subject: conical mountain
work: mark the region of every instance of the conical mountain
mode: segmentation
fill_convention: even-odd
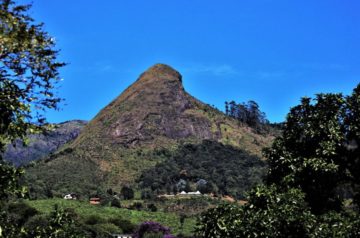
[[[134,183],[144,171],[167,159],[167,155],[175,151],[183,144],[199,144],[206,140],[212,141],[244,150],[251,154],[260,156],[262,148],[269,145],[273,137],[257,134],[247,127],[241,125],[236,121],[210,106],[199,101],[187,93],[183,86],[181,74],[169,66],[162,64],[156,64],[140,75],[138,79],[119,96],[97,114],[88,124],[74,142],[66,146],[50,157],[47,161],[29,169],[31,181],[38,180],[46,181],[55,192],[67,192],[70,188],[74,189],[71,184],[75,180],[78,187],[91,186],[87,189],[94,189],[99,185],[113,187]]]
[[[132,147],[139,145],[158,145],[158,143],[167,143],[171,140],[190,138],[207,139],[217,139],[220,137],[217,133],[213,133],[211,129],[212,124],[207,118],[199,114],[200,107],[207,108],[207,106],[203,105],[185,92],[182,83],[182,75],[167,65],[161,64],[156,64],[141,75],[137,81],[127,89],[123,93],[100,112],[94,119],[87,128],[92,134],[97,136],[110,142]],[[80,137],[78,141],[80,144],[84,137]]]

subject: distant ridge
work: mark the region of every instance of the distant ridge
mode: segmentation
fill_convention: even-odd
[[[8,145],[7,149],[4,154],[4,159],[9,162],[17,166],[25,165],[29,163],[43,158],[47,156],[51,153],[55,151],[65,144],[75,139],[80,133],[82,129],[87,123],[87,121],[81,120],[72,120],[59,123],[54,125],[54,129],[43,134],[32,134],[28,136],[29,141],[28,145],[24,147],[22,141],[17,141],[14,146],[11,144]]]

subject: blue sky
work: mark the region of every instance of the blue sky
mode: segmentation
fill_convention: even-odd
[[[242,101],[256,100],[270,121],[283,121],[290,107],[297,105],[302,96],[311,96],[320,92],[341,92],[348,94],[360,81],[360,0],[226,0],[222,1],[208,0],[105,0],[101,1],[77,0],[33,0],[33,6],[29,13],[37,20],[45,23],[45,29],[56,39],[57,48],[61,49],[60,59],[69,63],[61,72],[64,79],[59,90],[59,95],[67,100],[59,112],[48,112],[47,117],[50,122],[59,122],[72,119],[90,119],[134,81],[142,72],[155,63],[166,63],[178,70],[183,76],[184,88],[198,99],[222,109],[226,100]]]

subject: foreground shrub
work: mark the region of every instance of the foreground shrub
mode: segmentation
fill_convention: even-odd
[[[134,224],[127,220],[120,218],[112,218],[108,220],[110,221],[109,222],[115,225],[120,228],[124,232],[122,233],[130,234],[128,233],[133,233],[136,228],[136,226]]]
[[[140,224],[138,228],[133,235],[133,238],[161,238],[165,237],[169,238],[174,237],[170,235],[170,230],[169,228],[164,226],[159,223],[150,221],[149,221],[141,224]]]
[[[265,186],[260,186],[252,190],[245,206],[236,208],[227,206],[214,209],[207,212],[202,217],[197,231],[199,236],[208,238],[215,237],[309,237],[313,238],[338,237],[360,237],[360,216],[359,212],[360,204],[360,156],[360,83],[349,97],[341,94],[317,94],[315,99],[302,98],[301,104],[291,109],[283,128],[282,135],[276,138],[271,147],[265,150],[269,168]],[[347,200],[351,200],[352,204],[344,205]]]

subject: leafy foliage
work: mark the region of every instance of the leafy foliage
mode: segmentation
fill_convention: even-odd
[[[18,178],[25,172],[21,169],[18,169],[11,166],[2,161],[0,157],[0,198],[1,200],[6,199],[12,196],[22,196],[26,193],[26,188],[20,185]]]
[[[308,98],[303,98],[301,104],[291,109],[284,128],[283,135],[275,140],[273,146],[266,152],[270,166],[268,177],[268,184],[275,183],[283,187],[295,187],[299,186],[306,195],[306,200],[314,213],[319,214],[334,210],[340,210],[342,202],[344,198],[343,194],[339,193],[339,189],[345,184],[349,184],[353,187],[352,191],[356,191],[358,186],[359,178],[358,173],[360,156],[359,149],[360,142],[359,138],[360,132],[359,126],[357,122],[359,119],[360,84],[354,91],[353,95],[345,97],[340,94],[317,94],[315,101]]]
[[[54,44],[53,40],[42,29],[42,24],[34,24],[34,20],[25,13],[31,6],[16,5],[12,0],[2,0],[0,3],[0,115],[0,152],[3,152],[6,144],[13,141],[17,138],[24,138],[29,130],[31,132],[40,128],[39,125],[45,122],[44,118],[39,114],[36,115],[38,124],[32,123],[33,116],[31,109],[44,110],[48,108],[56,108],[60,100],[54,94],[54,86],[59,79],[58,69],[65,64],[56,62],[57,51],[53,50]],[[0,184],[1,188],[0,195],[2,198],[4,193],[9,194],[11,189],[15,192],[20,189],[16,185],[16,179],[23,172],[12,168],[3,163],[0,157],[0,167],[1,171]]]
[[[11,141],[17,138],[24,138],[28,130],[31,132],[39,127],[32,122],[33,117],[32,108],[38,112],[50,108],[57,108],[60,99],[54,95],[56,83],[60,80],[58,69],[65,64],[56,61],[56,57],[59,51],[54,50],[55,42],[42,28],[44,24],[35,24],[33,19],[26,14],[31,5],[24,6],[16,5],[12,0],[2,0],[0,3],[0,65],[0,147],[2,150],[6,142]],[[37,113],[36,118],[37,122],[41,124],[45,122],[45,118],[41,114]]]
[[[81,231],[76,230],[76,226],[70,214],[61,209],[55,206],[55,210],[51,213],[50,218],[47,225],[45,226],[40,226],[38,227],[34,230],[30,230],[29,233],[29,237],[38,237],[61,238],[74,238],[85,237],[82,233]]]
[[[111,200],[111,207],[114,207],[121,208],[121,206],[120,199],[114,198]]]
[[[0,227],[0,237],[9,238],[39,238],[43,237],[56,238],[76,238],[85,237],[83,232],[77,228],[78,224],[72,219],[71,214],[55,206],[55,208],[50,215],[42,219],[35,220],[30,218],[36,217],[37,211],[24,203],[11,203],[6,206],[7,210],[0,213],[0,222],[5,225]]]
[[[360,85],[358,85],[351,96],[344,96],[340,94],[318,94],[314,100],[303,98],[301,104],[291,109],[284,126],[282,136],[275,139],[272,147],[266,150],[269,164],[269,170],[266,185],[255,188],[250,192],[247,205],[241,207],[219,207],[204,214],[199,223],[198,231],[199,237],[215,237],[219,234],[225,234],[229,237],[360,237],[360,226],[359,203],[357,199],[359,195],[359,177],[360,113]],[[345,199],[350,199],[354,201],[353,207],[344,206]]]
[[[54,93],[56,83],[60,80],[58,70],[65,64],[56,61],[58,51],[54,50],[54,41],[42,28],[42,24],[35,24],[33,19],[26,14],[31,5],[16,5],[12,0],[0,0],[0,7],[0,154],[0,197],[2,204],[12,196],[24,195],[25,190],[18,183],[19,176],[23,173],[21,169],[16,169],[4,163],[1,155],[7,143],[14,142],[16,138],[24,139],[28,132],[32,133],[41,129],[41,125],[45,123],[45,119],[40,112],[48,109],[57,108],[60,99]],[[73,237],[67,233],[68,225],[71,226],[71,220],[61,211],[55,210],[47,227],[37,227],[32,234],[19,225],[12,224],[12,219],[2,205],[0,212],[0,237]]]
[[[133,189],[127,186],[123,186],[121,190],[121,194],[124,198],[126,200],[133,199],[134,197],[134,193]]]

